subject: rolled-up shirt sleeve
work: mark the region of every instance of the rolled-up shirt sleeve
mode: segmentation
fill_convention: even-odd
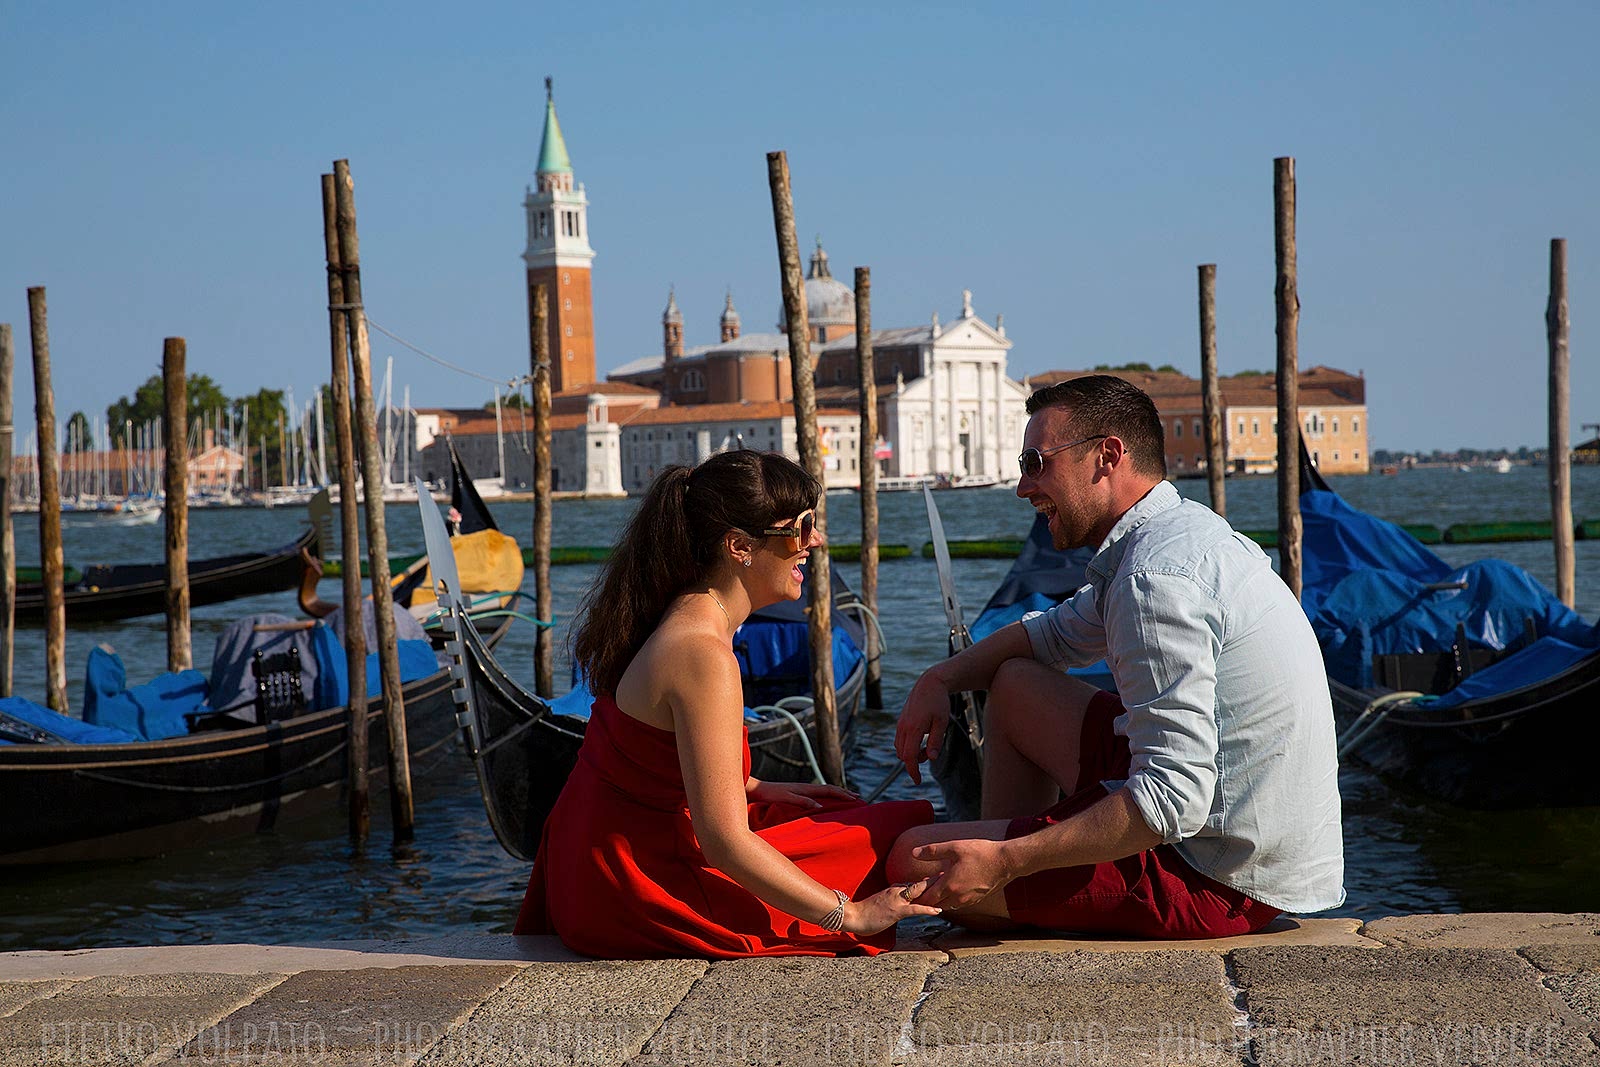
[[[1023,618],[1022,623],[1029,638],[1034,659],[1058,669],[1090,665],[1106,656],[1106,636],[1094,586],[1086,585],[1071,597],[1040,614]]]
[[[1117,651],[1110,664],[1123,702],[1131,763],[1125,787],[1148,826],[1168,845],[1200,832],[1211,813],[1217,788],[1218,730],[1216,712],[1216,663],[1222,646],[1223,624],[1220,604],[1188,576],[1145,572],[1123,577],[1106,591],[1105,622],[1109,646]]]

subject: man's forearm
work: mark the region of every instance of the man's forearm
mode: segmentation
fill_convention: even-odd
[[[1006,841],[1002,847],[1009,880],[1048,869],[1106,862],[1129,856],[1161,844],[1161,837],[1147,825],[1127,790],[1119,789],[1080,813],[1035,833]]]
[[[954,656],[935,664],[927,673],[941,681],[950,692],[979,691],[989,688],[998,669],[1007,660],[1017,658],[1033,659],[1033,653],[1030,639],[1021,623],[1013,623],[992,634]]]

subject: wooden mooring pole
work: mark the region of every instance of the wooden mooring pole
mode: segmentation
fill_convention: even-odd
[[[825,482],[817,424],[808,317],[794,215],[789,170],[784,151],[767,153],[768,172],[780,264],[794,398],[797,443],[802,464],[822,486]],[[832,602],[829,557],[823,550],[809,555],[809,580],[808,631],[815,721],[820,749],[820,768],[826,781],[839,786],[845,784],[833,681],[831,617]],[[826,493],[816,501],[817,531],[826,536]]]
[[[347,679],[351,679],[348,702],[348,831],[353,842],[365,842],[370,832],[370,792],[368,779],[370,702],[363,687],[352,680],[365,678],[366,646],[361,604],[359,506],[350,399],[350,369],[347,349],[346,304],[338,238],[335,181],[333,174],[321,175],[324,238],[327,273],[331,361],[330,399],[333,410],[340,496],[341,560],[349,565],[341,566]]]
[[[550,570],[552,526],[551,442],[550,438],[551,366],[548,345],[548,292],[544,284],[535,284],[530,290],[531,383],[533,427],[533,472],[534,510],[532,538],[537,619],[547,622],[552,620],[553,601],[550,585]],[[536,627],[534,658],[535,692],[548,699],[554,695],[554,633],[551,627]]]
[[[1299,312],[1297,284],[1295,160],[1291,157],[1280,157],[1274,160],[1274,217],[1276,273],[1276,375],[1278,418],[1277,444],[1278,544],[1280,575],[1298,600],[1301,593],[1301,517],[1299,505],[1299,440],[1297,331]]]
[[[1217,364],[1215,305],[1216,264],[1205,264],[1198,267],[1198,282],[1203,420],[1208,482],[1212,508],[1217,515],[1225,516],[1226,433]]]
[[[187,493],[188,436],[186,398],[186,341],[182,338],[168,337],[163,344],[163,397],[166,438],[164,477],[165,564],[166,568],[165,597],[168,672],[184,671],[192,667],[190,619],[191,599],[188,577],[188,522]]]
[[[1569,353],[1568,333],[1569,329],[1566,240],[1558,238],[1550,241],[1549,290],[1546,319],[1549,360],[1549,453],[1548,457],[1557,597],[1570,609],[1575,603],[1574,527],[1571,508]]]
[[[372,388],[367,329],[362,304],[358,239],[353,184],[347,160],[334,162],[338,239],[358,426],[368,543],[369,572],[387,732],[393,838],[396,845],[406,844],[414,839],[414,809],[403,692],[400,679],[396,628],[393,613],[383,495],[384,487]],[[364,687],[365,673],[351,681],[351,692]]]
[[[876,448],[877,426],[875,368],[870,315],[871,280],[869,267],[857,267],[854,272],[860,420],[859,439],[859,487],[861,510],[861,600],[872,615],[865,629],[867,666],[865,700],[867,707],[882,708],[881,655],[876,624],[879,551],[878,545],[879,527],[877,492]]]
[[[12,330],[10,323],[0,323],[0,600],[0,678],[0,699],[13,696],[14,645],[15,631],[16,558],[11,501],[14,454],[13,382],[14,376],[14,354]]]
[[[30,327],[34,376],[39,478],[39,536],[44,605],[46,660],[46,700],[48,708],[64,714],[68,712],[66,688],[65,649],[64,563],[60,503],[59,474],[53,389],[51,380],[46,295],[44,287],[28,288]]]

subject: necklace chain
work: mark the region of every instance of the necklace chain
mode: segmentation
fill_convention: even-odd
[[[731,630],[733,627],[730,615],[720,599],[713,590],[708,589],[707,593],[713,600],[722,612]]]

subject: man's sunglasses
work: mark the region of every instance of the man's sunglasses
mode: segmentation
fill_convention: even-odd
[[[792,540],[798,545],[805,545],[810,541],[816,527],[816,515],[814,509],[809,509],[799,515],[790,526],[765,528],[751,532],[760,536],[773,537],[783,537]]]
[[[1045,458],[1053,454],[1091,441],[1103,439],[1111,435],[1103,434],[1093,435],[1065,444],[1042,450],[1032,447],[1023,450],[1018,456],[1019,468],[1022,475],[1035,478],[1042,474],[1045,466]]]

